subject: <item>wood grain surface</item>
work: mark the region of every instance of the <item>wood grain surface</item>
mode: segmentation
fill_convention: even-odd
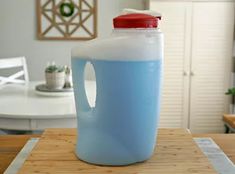
[[[223,121],[227,123],[233,128],[235,128],[235,115],[228,114],[224,114],[223,117]]]
[[[152,158],[144,162],[122,167],[110,167],[93,165],[80,161],[76,156],[74,151],[76,142],[76,129],[47,129],[40,140],[24,164],[19,173],[22,174],[56,173],[65,174],[81,173],[104,174],[108,173],[121,174],[157,174],[155,173],[164,174],[168,174],[172,173],[177,174],[214,174],[216,173],[207,159],[193,141],[191,135],[187,130],[181,129],[159,129],[157,147]]]
[[[194,134],[193,137],[208,137],[213,139],[216,143],[223,151],[234,164],[235,164],[235,134]]]
[[[35,137],[39,137],[39,135],[1,135],[0,138],[0,174],[2,174],[10,164],[18,153],[23,147],[30,138]]]

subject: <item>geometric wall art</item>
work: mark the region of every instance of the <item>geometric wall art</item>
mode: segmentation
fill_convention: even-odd
[[[93,39],[97,37],[97,0],[37,0],[36,6],[37,10],[37,38],[40,40],[88,40]]]

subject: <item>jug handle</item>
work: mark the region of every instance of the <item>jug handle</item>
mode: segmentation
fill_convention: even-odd
[[[77,84],[75,81],[74,85],[79,85],[73,89],[78,91],[74,92],[79,96],[76,97],[77,101],[79,110],[84,111],[82,112],[87,112],[91,110],[91,108],[88,102],[88,101],[85,89],[85,85],[84,81],[85,82],[84,78],[85,66],[88,61],[89,60],[82,59],[78,60],[79,66],[78,73],[77,71],[78,75]]]

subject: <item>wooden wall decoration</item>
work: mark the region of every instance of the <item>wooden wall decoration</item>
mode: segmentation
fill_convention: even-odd
[[[97,35],[97,0],[37,0],[37,35],[38,39],[43,40],[89,40],[95,38]]]

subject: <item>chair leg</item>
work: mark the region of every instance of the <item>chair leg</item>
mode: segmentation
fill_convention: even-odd
[[[230,128],[226,125],[224,125],[225,127],[225,132],[227,135],[230,131]]]

